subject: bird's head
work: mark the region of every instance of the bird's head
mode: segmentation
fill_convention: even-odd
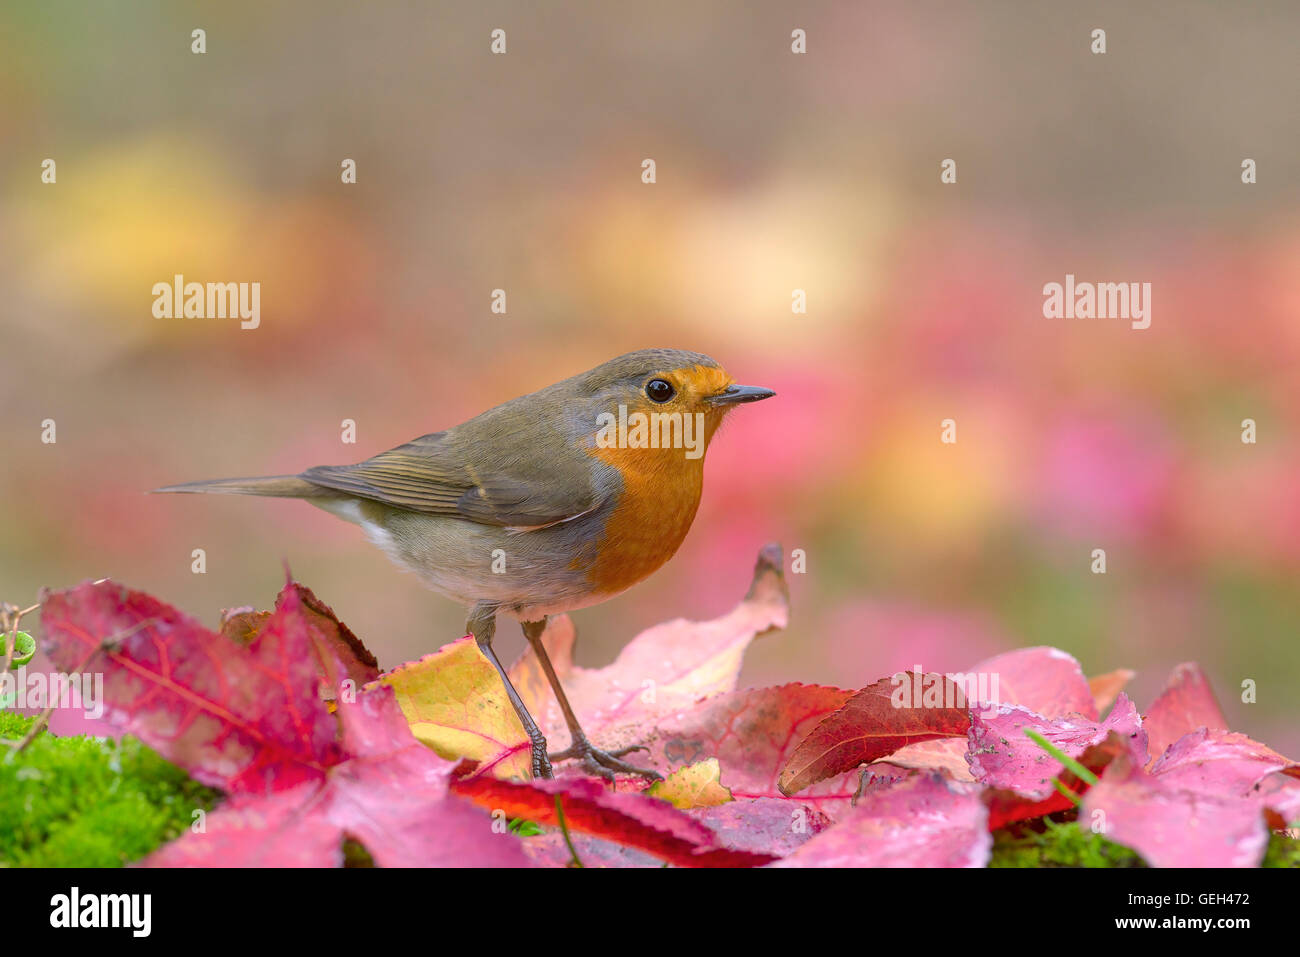
[[[740,385],[713,359],[703,354],[680,350],[652,349],[629,353],[611,360],[573,380],[582,399],[582,416],[592,418],[590,433],[596,448],[683,452],[688,459],[700,457],[727,413],[741,404],[762,400],[776,394],[768,388]]]

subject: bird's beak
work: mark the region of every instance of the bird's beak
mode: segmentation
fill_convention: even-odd
[[[715,405],[726,406],[759,401],[773,396],[777,393],[772,390],[760,387],[733,384],[722,392],[708,397],[708,401]]]

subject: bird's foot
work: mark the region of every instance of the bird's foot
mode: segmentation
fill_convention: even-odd
[[[550,758],[546,750],[546,741],[540,734],[531,741],[531,766],[533,779],[550,779],[554,777]]]
[[[655,770],[637,767],[621,760],[622,756],[634,751],[649,750],[644,746],[631,746],[608,752],[597,749],[584,738],[577,738],[569,747],[562,751],[549,755],[549,759],[555,762],[571,759],[579,759],[586,772],[613,782],[617,773],[641,776],[651,780],[662,780],[662,775]]]

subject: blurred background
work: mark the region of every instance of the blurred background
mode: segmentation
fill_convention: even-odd
[[[634,633],[666,617],[715,617],[744,594],[757,548],[770,539],[807,552],[807,573],[791,576],[792,625],[751,649],[742,680],[863,685],[905,666],[954,671],[1013,646],[1051,643],[1076,655],[1089,673],[1136,668],[1131,694],[1146,707],[1178,661],[1199,660],[1210,674],[1234,729],[1300,755],[1300,377],[1300,114],[1296,106],[1300,7],[1290,4],[809,3],[304,3],[6,3],[0,17],[0,502],[0,597],[26,605],[40,588],[106,576],[154,593],[213,625],[222,607],[272,604],[287,562],[391,666],[461,636],[465,611],[398,572],[353,527],[299,502],[144,495],[159,484],[358,460],[638,347],[665,346],[709,352],[741,381],[775,387],[780,398],[738,411],[711,450],[701,513],[678,556],[652,579],[608,604],[577,613],[580,664],[605,665]],[[1152,283],[1152,327],[1136,332],[1123,320],[1045,320],[1042,287],[1069,272],[1084,280]],[[178,273],[193,281],[261,281],[261,328],[243,332],[233,320],[155,319],[151,286]],[[512,624],[501,633],[503,657],[524,644]],[[1092,549],[1106,549],[1108,574],[1091,574]],[[489,53],[492,29],[506,30],[507,54]],[[1090,53],[1092,29],[1106,29],[1108,53]],[[939,443],[944,418],[957,420],[957,444]],[[1240,182],[1244,157],[1258,163],[1258,184]],[[943,159],[957,161],[957,184],[940,184]],[[807,314],[791,313],[792,289],[807,290]],[[344,158],[357,161],[356,185],[339,182]],[[57,160],[57,184],[41,184],[43,159]],[[357,421],[357,444],[341,443],[341,420]],[[207,574],[191,573],[192,549],[206,549]],[[1258,444],[1241,443],[1245,417],[1258,422]],[[1245,679],[1258,682],[1258,704],[1239,701]],[[207,53],[191,54],[192,29],[206,30]],[[791,54],[794,28],[807,31],[807,54]],[[490,311],[494,288],[507,290],[507,314]],[[641,183],[642,159],[657,161],[657,183]],[[45,418],[57,421],[57,444],[39,441]]]

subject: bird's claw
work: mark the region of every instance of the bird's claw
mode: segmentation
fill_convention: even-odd
[[[557,762],[562,760],[579,759],[585,772],[612,782],[616,781],[616,773],[620,773],[639,776],[652,780],[662,780],[662,774],[652,769],[640,768],[619,759],[623,756],[634,751],[649,749],[642,745],[630,746],[608,752],[597,749],[585,740],[571,745],[563,751],[548,755],[550,761]]]

